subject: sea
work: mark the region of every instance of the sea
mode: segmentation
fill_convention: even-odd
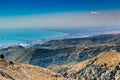
[[[21,44],[30,42],[35,43],[40,43],[53,39],[57,39],[72,38],[76,38],[87,37],[97,35],[104,34],[119,33],[120,33],[120,27],[116,26],[118,27],[87,27],[73,28],[75,27],[71,28],[65,28],[49,29],[32,28],[28,29],[30,28],[22,29],[0,29],[0,47],[12,45]]]
[[[48,40],[62,37],[68,34],[66,34],[66,33],[58,31],[47,30],[39,29],[1,29],[0,32],[0,47],[6,46],[19,44],[31,42],[40,42]]]

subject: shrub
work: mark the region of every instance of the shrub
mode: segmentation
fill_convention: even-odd
[[[4,59],[4,55],[2,54],[0,54],[0,58],[3,59]]]
[[[10,64],[14,64],[14,62],[13,61],[9,61]]]

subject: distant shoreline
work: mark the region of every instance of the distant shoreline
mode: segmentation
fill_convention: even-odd
[[[1,42],[4,41],[4,43],[0,44],[0,47],[8,46],[13,45],[23,44],[27,44],[27,43],[31,45],[32,44],[40,43],[38,44],[40,44],[50,40],[54,40],[58,39],[57,40],[61,39],[76,38],[83,38],[93,36],[99,35],[110,34],[116,34],[120,33],[120,29],[118,28],[119,29],[115,28],[117,29],[113,28],[114,29],[110,28],[104,28],[106,29],[102,28],[104,29],[100,28],[87,28],[89,29],[85,28],[82,28],[78,29],[64,29],[58,30],[60,29],[53,30],[55,29],[51,30],[53,29],[45,29],[47,30],[43,29],[38,30],[40,29],[35,30],[37,29],[35,29],[31,30],[33,29],[28,29],[27,32],[31,35],[27,36],[29,35],[25,35],[25,39],[23,38],[24,39],[20,38],[14,38],[14,35],[13,38],[1,38]],[[41,34],[45,35],[43,34],[47,35],[45,38],[45,36],[41,37],[42,35]],[[37,38],[36,34],[39,35]],[[42,30],[43,32],[43,33],[41,32]],[[23,32],[22,35],[24,35]],[[26,32],[25,30],[24,33]],[[32,37],[33,39],[30,38]],[[33,34],[33,38],[32,36]],[[41,38],[39,38],[40,36]],[[39,33],[40,32],[42,33]]]

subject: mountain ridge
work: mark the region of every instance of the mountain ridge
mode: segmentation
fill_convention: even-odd
[[[85,38],[75,38],[69,39],[55,40],[51,40],[43,44],[39,45],[34,45],[30,48],[17,48],[11,47],[4,49],[0,50],[0,54],[1,53],[6,55],[5,59],[7,59],[11,61],[16,61],[24,63],[30,64],[41,67],[47,68],[56,73],[62,75],[65,79],[72,80],[89,80],[89,79],[93,80],[97,80],[101,79],[102,80],[110,78],[114,80],[115,79],[120,79],[119,76],[120,72],[119,74],[120,65],[119,67],[120,58],[119,60],[120,48],[120,34],[104,34],[106,35],[101,35],[93,36]],[[111,61],[113,61],[114,67],[106,66],[106,65],[110,64],[112,65]],[[99,65],[95,65],[96,63],[97,61]],[[112,60],[112,58],[115,58],[115,60]],[[118,63],[115,62],[116,59]],[[98,74],[100,75],[98,77],[97,73]],[[117,56],[118,58],[118,59],[116,58]],[[99,71],[101,73],[98,73]],[[104,62],[107,61],[109,62]],[[108,77],[107,75],[108,73]],[[103,54],[105,55],[102,55]],[[101,72],[102,71],[104,72]]]

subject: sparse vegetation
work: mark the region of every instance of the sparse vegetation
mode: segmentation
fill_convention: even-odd
[[[3,80],[66,80],[62,75],[58,75],[55,73],[47,69],[39,67],[33,66],[28,64],[24,64],[16,62],[14,62],[14,65],[10,65],[9,63],[13,64],[13,62],[12,61],[8,61],[10,62],[3,60],[5,61],[1,60],[0,63],[0,69],[1,67],[0,72],[0,79]],[[56,76],[53,76],[54,75]]]
[[[9,63],[13,65],[15,63],[13,61],[9,61]]]
[[[5,57],[5,59],[7,55],[7,59],[11,60],[8,63],[10,64],[3,64],[12,70],[18,71],[22,73],[21,66],[24,71],[26,71],[26,69],[28,69],[30,71],[29,75],[34,75],[31,77],[37,77],[32,80],[36,80],[36,78],[40,78],[42,75],[43,80],[47,77],[47,80],[51,80],[52,79],[57,80],[58,78],[61,80],[65,79],[66,78],[70,80],[83,80],[81,79],[88,80],[95,80],[98,78],[102,80],[110,80],[110,79],[114,80],[119,77],[120,63],[120,44],[118,43],[113,43],[116,42],[120,39],[120,35],[98,35],[100,36],[95,36],[87,38],[75,38],[71,39],[55,40],[49,41],[44,44],[40,45],[37,45],[37,47],[33,46],[31,47],[33,48],[26,48],[28,49],[20,48],[14,49],[14,47],[11,48],[11,47],[1,50],[1,53],[4,53]],[[57,73],[52,74],[54,72],[46,73],[50,71],[49,70],[43,69],[39,71],[39,69],[35,67],[36,71],[37,69],[37,73],[32,71],[34,71],[34,68],[29,66],[28,68],[28,65],[29,64],[37,65],[40,66],[45,67],[50,69]],[[12,61],[17,61],[25,63],[25,62],[29,63],[28,64],[27,64],[23,64],[22,66],[18,63]],[[22,76],[25,75],[23,72]],[[27,66],[27,68],[23,67],[26,66]],[[4,57],[1,58],[4,59]],[[3,61],[5,60],[0,60]],[[10,75],[12,72],[11,70],[11,72]]]

